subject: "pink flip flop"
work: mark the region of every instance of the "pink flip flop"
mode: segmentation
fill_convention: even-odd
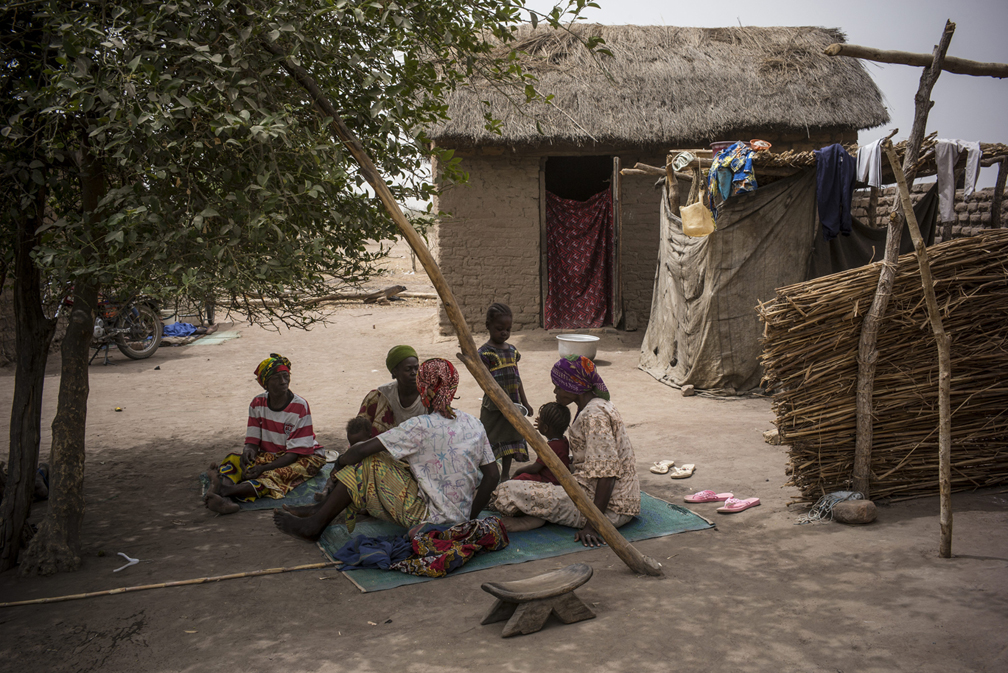
[[[740,512],[751,507],[759,506],[760,502],[759,498],[736,499],[732,497],[726,500],[724,506],[716,509],[717,512],[722,513],[731,513]]]
[[[725,501],[733,497],[733,493],[722,493],[718,494],[711,490],[703,490],[684,497],[684,502],[695,503],[699,503],[720,502]]]

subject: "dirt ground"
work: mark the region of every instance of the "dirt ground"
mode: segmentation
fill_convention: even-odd
[[[629,427],[644,491],[676,503],[692,491],[708,488],[761,498],[762,506],[734,515],[714,514],[715,505],[692,506],[718,528],[639,542],[637,548],[664,564],[665,579],[635,577],[608,548],[503,567],[365,595],[333,569],[326,569],[0,610],[0,670],[9,671],[378,671],[656,671],[683,670],[792,671],[1008,671],[1008,496],[1003,489],[954,495],[954,559],[938,559],[938,501],[935,497],[880,506],[878,521],[868,526],[795,525],[802,510],[786,506],[798,492],[785,485],[786,447],[765,445],[761,435],[772,423],[769,399],[714,400],[680,395],[636,368],[642,332],[604,334],[598,356],[601,373]],[[317,547],[278,533],[267,510],[219,517],[205,509],[199,499],[198,472],[242,443],[248,401],[259,391],[251,371],[271,350],[292,359],[292,389],[309,400],[321,443],[342,449],[343,427],[367,391],[389,379],[382,362],[389,346],[409,342],[424,356],[455,357],[456,340],[437,335],[436,301],[413,299],[385,306],[344,305],[333,312],[330,324],[305,332],[222,324],[241,336],[219,344],[161,348],[150,360],[134,362],[114,353],[114,366],[92,365],[82,569],[75,573],[21,580],[14,571],[0,575],[0,601],[14,601],[323,561]],[[596,575],[577,593],[596,610],[598,618],[568,626],[551,621],[540,633],[503,640],[500,625],[479,625],[493,598],[479,589],[482,582],[526,577],[576,562],[590,563]],[[554,335],[538,330],[514,335],[528,396],[534,407],[552,398],[548,372],[557,355]],[[430,290],[426,276],[409,274],[410,256],[397,247],[389,275],[372,283],[375,288],[400,282],[412,290]],[[46,377],[43,458],[47,456],[58,385],[58,357]],[[694,477],[676,482],[646,469],[662,457],[698,465]],[[464,369],[457,407],[478,415],[480,391]],[[0,404],[12,399],[13,370],[0,370]],[[118,551],[142,562],[115,574],[124,562]]]

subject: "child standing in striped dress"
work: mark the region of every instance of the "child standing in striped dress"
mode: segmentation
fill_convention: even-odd
[[[483,362],[497,382],[515,403],[524,405],[528,416],[532,415],[531,406],[527,399],[518,370],[520,354],[514,346],[508,343],[513,320],[511,309],[506,304],[494,303],[487,310],[486,323],[490,338],[478,351]],[[480,420],[486,430],[495,458],[502,460],[501,481],[509,479],[512,460],[528,461],[527,443],[488,396],[484,396],[481,409]]]

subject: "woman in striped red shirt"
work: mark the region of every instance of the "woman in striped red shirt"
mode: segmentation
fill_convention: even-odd
[[[291,490],[316,474],[325,463],[322,446],[316,442],[308,401],[290,391],[290,360],[274,352],[255,369],[258,383],[266,390],[255,397],[250,404],[244,450],[240,453],[230,453],[219,466],[211,465],[207,473],[211,485],[203,499],[210,510],[223,514],[235,513],[240,508],[237,501],[249,502],[262,497],[281,499]]]

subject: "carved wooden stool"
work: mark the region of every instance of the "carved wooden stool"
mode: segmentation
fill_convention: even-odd
[[[592,567],[586,564],[574,564],[567,567],[523,580],[495,583],[483,583],[482,589],[496,597],[496,601],[482,621],[483,625],[508,620],[501,637],[533,633],[541,629],[550,615],[554,613],[561,622],[568,624],[596,617],[594,612],[572,592],[588,581],[593,573]]]

